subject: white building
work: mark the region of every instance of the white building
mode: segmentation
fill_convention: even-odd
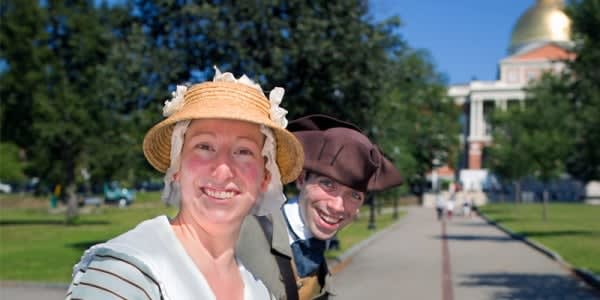
[[[499,61],[498,72],[498,79],[494,81],[474,81],[464,84],[451,85],[448,90],[448,95],[454,98],[456,104],[462,106],[463,112],[461,119],[462,130],[461,143],[463,153],[459,161],[460,180],[464,189],[472,191],[480,191],[490,179],[486,165],[486,147],[492,143],[491,128],[487,120],[494,109],[503,109],[512,105],[521,105],[525,97],[524,89],[530,80],[540,77],[543,72],[553,71],[558,72],[565,67],[564,61],[573,58],[573,53],[568,50],[573,46],[570,37],[570,20],[562,10],[563,6],[562,0],[537,0],[535,4],[523,13],[513,27],[510,44],[507,51],[508,56]]]

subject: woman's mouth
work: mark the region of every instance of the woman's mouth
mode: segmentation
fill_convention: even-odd
[[[213,198],[225,200],[225,199],[229,199],[233,197],[236,194],[232,191],[221,191],[208,188],[204,188],[202,189],[205,194]]]

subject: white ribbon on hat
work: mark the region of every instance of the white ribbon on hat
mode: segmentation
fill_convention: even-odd
[[[288,111],[284,109],[279,106],[281,104],[285,91],[282,87],[276,87],[272,89],[269,95],[269,98],[271,106],[270,112],[272,121],[283,128],[286,128],[288,123],[287,119],[285,117]]]
[[[168,117],[182,108],[184,103],[184,96],[188,88],[187,86],[183,85],[177,85],[176,90],[177,91],[172,92],[172,96],[171,100],[166,100],[164,103],[163,111],[163,115],[164,117]]]

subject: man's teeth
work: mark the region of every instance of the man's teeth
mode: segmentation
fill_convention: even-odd
[[[341,221],[342,218],[338,218],[327,215],[321,212],[319,212],[319,216],[326,222],[330,224],[336,224]]]
[[[223,199],[227,199],[233,197],[234,193],[232,192],[221,191],[205,190],[206,194],[214,198]]]

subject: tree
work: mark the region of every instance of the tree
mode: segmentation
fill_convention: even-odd
[[[171,49],[180,60],[172,60],[173,72],[179,74],[172,77],[180,82],[204,80],[211,77],[213,65],[220,66],[222,70],[246,75],[260,82],[266,91],[275,86],[282,86],[286,89],[285,106],[289,111],[288,117],[292,118],[311,113],[325,113],[353,122],[369,131],[371,122],[372,110],[380,96],[381,68],[387,63],[387,52],[395,46],[395,38],[384,24],[372,24],[368,18],[368,1],[278,1],[274,2],[254,1],[236,2],[208,1],[201,4],[178,2],[168,3],[147,0],[134,2],[146,22],[144,26],[157,42],[156,46]],[[187,70],[187,74],[178,70]]]
[[[546,219],[546,203],[548,199],[547,183],[551,180],[558,177],[566,172],[566,162],[573,146],[572,132],[575,125],[575,119],[569,99],[570,89],[565,83],[566,77],[549,74],[544,74],[539,82],[532,84],[527,90],[527,97],[524,101],[524,108],[509,111],[509,113],[499,113],[494,124],[494,140],[491,153],[492,153],[493,168],[511,177],[519,176],[528,171],[546,184],[543,197],[544,203],[543,218]]]
[[[19,156],[19,148],[15,144],[11,143],[0,143],[0,181],[19,182],[25,179],[24,174],[24,166]]]
[[[515,187],[515,204],[519,201],[521,192],[520,179],[533,172],[533,165],[529,163],[527,155],[524,154],[526,151],[521,143],[517,143],[527,138],[522,135],[527,134],[526,129],[522,128],[522,122],[513,122],[512,120],[521,116],[522,110],[521,106],[512,106],[505,110],[495,110],[491,120],[493,131],[493,138],[494,142],[489,148],[489,165],[492,172],[497,175],[503,180],[511,181]]]
[[[395,58],[388,63],[384,85],[385,95],[377,108],[374,120],[377,127],[377,137],[384,149],[394,160],[404,176],[407,182],[417,194],[422,194],[426,173],[432,170],[435,164],[447,164],[452,166],[458,150],[458,138],[460,131],[458,123],[459,112],[458,108],[446,95],[446,90],[443,77],[435,69],[427,52],[407,49],[395,52]]]
[[[568,14],[572,20],[572,27],[574,39],[576,43],[575,52],[576,56],[575,60],[569,63],[569,71],[573,74],[568,82],[572,93],[571,99],[577,124],[574,132],[575,146],[568,160],[568,169],[571,174],[585,181],[600,180],[600,117],[600,73],[598,69],[600,62],[600,13],[600,1],[594,0],[571,1],[567,9]]]
[[[46,14],[36,0],[16,1],[9,0],[0,2],[0,104],[0,140],[5,141],[10,141],[21,147],[32,144],[35,140],[32,130],[32,117],[34,98],[39,97],[44,97],[43,85],[45,73],[45,66],[51,54],[48,48],[42,46],[48,35],[44,29]]]

